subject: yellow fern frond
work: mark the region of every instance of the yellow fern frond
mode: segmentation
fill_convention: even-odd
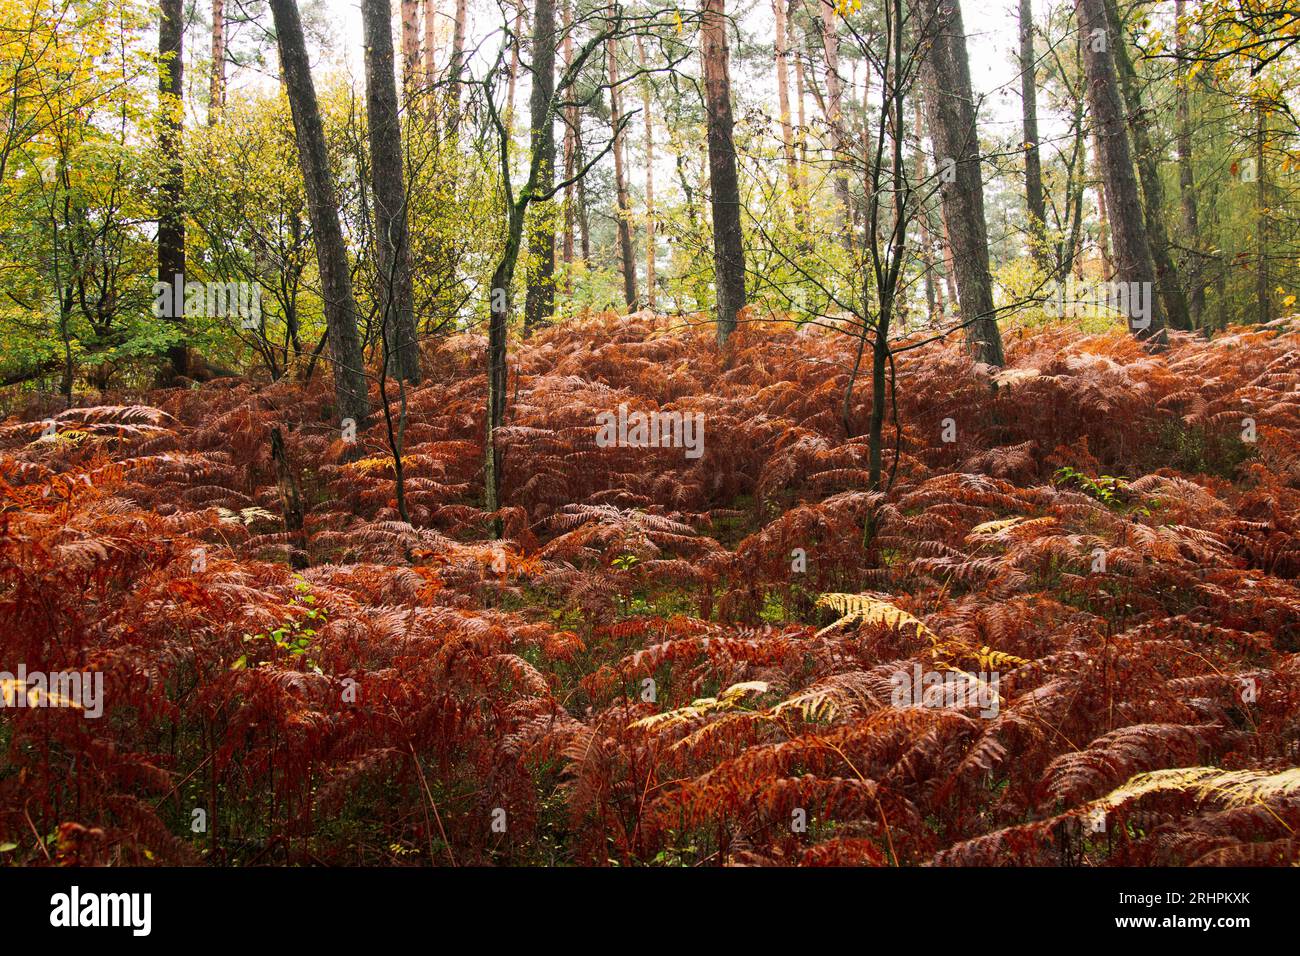
[[[782,717],[791,710],[797,711],[802,719],[809,722],[820,720],[833,721],[838,714],[840,709],[835,697],[835,688],[822,687],[808,689],[779,703],[770,710],[770,716],[774,718]]]
[[[1148,794],[1158,792],[1194,792],[1199,800],[1210,800],[1229,809],[1248,805],[1265,803],[1300,792],[1300,767],[1273,773],[1262,770],[1225,771],[1213,766],[1165,769],[1139,774],[1109,794],[1095,801],[1091,805],[1112,809],[1117,808]]]
[[[933,637],[933,633],[916,617],[888,602],[865,595],[857,594],[827,593],[821,595],[816,603],[817,607],[828,607],[843,615],[830,625],[817,632],[816,636],[821,636],[848,623],[883,624],[896,628],[914,627],[918,637],[925,636]]]
[[[674,726],[693,722],[711,713],[724,712],[734,709],[747,694],[767,692],[769,686],[766,682],[751,681],[734,684],[721,692],[718,696],[696,699],[688,706],[642,718],[628,725],[632,728],[650,729],[661,726]]]
[[[1023,515],[1010,518],[987,521],[975,526],[969,531],[969,536],[991,535],[1016,525],[1027,519]]]

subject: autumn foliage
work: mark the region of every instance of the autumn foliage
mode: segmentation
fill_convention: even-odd
[[[1300,330],[1283,321],[1206,340],[1182,335],[1154,356],[1129,336],[1053,328],[1007,335],[1008,368],[991,379],[955,346],[933,343],[900,353],[886,443],[889,490],[867,491],[868,388],[858,383],[845,435],[846,337],[833,331],[749,323],[719,353],[712,332],[662,318],[600,316],[543,332],[513,351],[503,449],[504,541],[490,541],[482,503],[483,338],[463,334],[425,347],[426,382],[407,396],[406,523],[399,519],[381,415],[350,444],[340,434],[329,385],[219,380],[55,413],[30,406],[0,426],[0,670],[97,670],[105,674],[105,716],[89,720],[73,707],[0,711],[0,848],[17,863],[878,865],[951,864],[1289,864],[1300,859]],[[704,414],[704,455],[690,460],[677,448],[597,447],[596,414],[619,407]],[[890,675],[926,671],[1000,674],[996,715],[968,706],[894,706]],[[269,434],[278,426],[303,499],[305,526],[288,529]]]

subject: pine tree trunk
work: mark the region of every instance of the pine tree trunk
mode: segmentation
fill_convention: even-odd
[[[844,169],[845,158],[842,107],[842,92],[839,71],[839,44],[835,0],[817,0],[820,10],[820,28],[822,37],[825,74],[826,96],[825,109],[832,168],[834,169],[833,188],[840,207],[843,222],[842,239],[847,248],[853,248],[853,231],[849,226],[852,216],[852,202],[847,174]]]
[[[532,83],[530,99],[532,153],[542,158],[537,184],[539,192],[549,192],[554,184],[555,148],[553,104],[555,78],[555,0],[535,0],[532,39]],[[549,319],[554,312],[555,228],[549,202],[534,209],[528,240],[530,266],[527,285],[524,320],[526,333]]]
[[[1269,237],[1270,231],[1268,197],[1268,182],[1266,162],[1266,149],[1268,141],[1268,110],[1262,99],[1256,104],[1256,123],[1255,140],[1256,210],[1257,220],[1256,229],[1257,255],[1256,277],[1257,321],[1263,324],[1272,320],[1271,300],[1272,296],[1269,253]]]
[[[405,101],[409,102],[410,97],[419,89],[418,74],[420,62],[419,9],[417,0],[400,0],[402,65],[402,82]]]
[[[775,51],[778,103],[780,115],[782,142],[786,165],[787,186],[797,217],[801,220],[801,201],[798,186],[798,170],[796,158],[789,89],[789,71],[788,67],[789,47],[787,32],[787,0],[773,0],[776,28]]]
[[[1022,124],[1025,167],[1026,203],[1029,219],[1029,229],[1035,257],[1041,262],[1046,258],[1045,232],[1046,214],[1043,190],[1036,101],[1037,97],[1036,58],[1031,0],[1019,0],[1020,53],[1019,64],[1021,75],[1022,105]]]
[[[576,214],[575,203],[575,185],[572,181],[576,170],[577,137],[579,120],[578,109],[575,105],[566,107],[563,148],[564,158],[564,180],[567,184],[564,190],[564,227],[562,247],[562,259],[565,265],[565,292],[572,294]],[[564,25],[563,54],[563,66],[566,71],[573,60],[572,21],[572,0],[565,0],[563,8]]]
[[[162,119],[160,125],[160,150],[165,164],[161,183],[157,243],[159,282],[172,286],[179,276],[183,285],[186,267],[185,228],[183,211],[184,171],[181,154],[183,133],[183,5],[181,0],[160,0],[159,50],[160,60],[159,90]],[[183,303],[176,302],[170,316],[183,340],[169,347],[167,354],[173,376],[187,377],[189,370]]]
[[[805,100],[805,72],[806,66],[801,44],[794,42],[794,23],[788,20],[788,25],[791,29],[790,44],[795,56],[795,82],[797,127],[796,140],[798,159],[798,187],[800,196],[805,199],[809,196],[807,176],[807,134]]]
[[[718,343],[722,347],[736,327],[738,314],[745,304],[745,266],[736,152],[733,137],[733,121],[731,101],[725,0],[703,0],[701,28],[702,61],[707,122],[707,134],[712,208]]]
[[[370,414],[362,350],[358,330],[347,255],[339,219],[333,178],[329,169],[325,137],[296,0],[269,0],[277,35],[283,80],[292,112],[300,162],[316,246],[320,283],[333,365],[337,411],[341,418],[352,418],[359,426]]]
[[[917,218],[920,236],[920,251],[924,273],[924,289],[927,306],[927,318],[931,320],[944,314],[945,308],[942,283],[936,281],[936,266],[929,203],[918,211]],[[918,108],[915,114],[915,136],[916,140],[913,159],[915,181],[921,185],[929,179],[923,146],[923,111]]]
[[[513,135],[515,126],[515,105],[518,76],[520,71],[520,50],[524,41],[523,32],[523,10],[520,4],[516,9],[513,31],[515,38],[511,53],[511,61],[508,80],[506,119],[507,130]],[[523,0],[516,0],[517,3],[522,4]]]
[[[468,0],[456,0],[455,19],[453,28],[452,47],[448,70],[451,87],[449,105],[448,128],[454,132],[458,128],[461,97],[461,80],[464,69],[464,48],[468,14]]]
[[[629,310],[635,310],[638,300],[635,253],[631,234],[630,205],[625,174],[623,123],[618,85],[617,42],[613,38],[607,42],[607,58],[613,143],[612,148],[614,163],[617,209],[616,213],[621,266],[623,278],[625,302]]]
[[[1083,37],[1088,96],[1099,146],[1100,160],[1111,229],[1117,281],[1142,290],[1152,289],[1155,279],[1155,268],[1146,228],[1145,215],[1136,177],[1117,74],[1112,51],[1120,42],[1108,25],[1104,0],[1076,0],[1076,11]],[[1129,326],[1137,337],[1162,343],[1166,340],[1163,311],[1149,295],[1150,320],[1138,320],[1130,313]]]
[[[404,159],[394,71],[390,0],[361,0],[366,47],[365,52],[368,133],[374,210],[379,313],[386,358],[385,374],[413,384],[421,380],[420,358],[415,328],[406,189],[403,174]]]
[[[1003,349],[995,313],[983,192],[980,148],[964,28],[959,0],[920,0],[923,21],[933,39],[924,62],[925,96],[941,185],[943,217],[951,246],[962,320],[965,324],[968,349],[977,361],[996,367],[1004,365]]]
[[[1115,266],[1111,251],[1110,237],[1111,233],[1104,175],[1102,168],[1101,145],[1097,135],[1094,131],[1093,140],[1094,170],[1098,200],[1098,251],[1102,265],[1103,280],[1108,282],[1114,278]]]
[[[654,193],[654,157],[653,122],[650,81],[647,75],[642,77],[641,91],[645,141],[645,192],[646,214],[645,226],[646,276],[646,306],[653,311],[656,305],[656,235]],[[642,40],[639,35],[636,40],[639,63],[644,72],[647,68],[647,58]]]
[[[579,249],[581,258],[584,263],[589,263],[591,259],[589,208],[586,185],[586,177],[580,177],[576,183],[576,193],[577,203],[576,213],[580,245]],[[575,135],[575,166],[580,169],[586,165],[585,152],[580,133],[580,125]]]
[[[211,81],[210,85],[208,119],[209,125],[217,125],[225,100],[225,31],[224,0],[212,0],[211,64]]]
[[[1175,30],[1175,50],[1178,61],[1176,116],[1177,126],[1176,144],[1179,174],[1180,202],[1184,242],[1190,249],[1199,246],[1199,215],[1193,168],[1193,149],[1190,107],[1190,80],[1185,63],[1185,38],[1181,31]],[[1194,329],[1202,326],[1205,307],[1204,261],[1198,253],[1192,253],[1189,261],[1192,265],[1188,301],[1189,319]],[[1176,0],[1175,11],[1179,22],[1185,17],[1185,0]]]
[[[1149,120],[1143,105],[1139,80],[1128,52],[1126,31],[1115,0],[1104,0],[1105,22],[1112,40],[1110,47],[1120,83],[1121,100],[1125,104],[1136,166],[1139,176],[1144,201],[1143,210],[1148,241],[1155,270],[1156,288],[1168,322],[1175,328],[1185,330],[1191,327],[1185,294],[1170,252],[1170,245],[1164,217],[1164,189],[1158,166],[1159,153],[1150,141]]]
[[[421,87],[425,88],[434,82],[436,76],[437,38],[437,17],[439,9],[439,0],[421,0],[424,36],[422,51],[422,65],[423,73]]]

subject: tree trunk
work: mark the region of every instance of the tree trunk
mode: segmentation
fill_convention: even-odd
[[[419,351],[415,325],[406,191],[404,182],[402,138],[394,71],[390,0],[362,0],[366,79],[368,132],[371,157],[370,167],[375,214],[375,235],[379,312],[386,357],[384,373],[409,383],[418,383],[421,376]],[[411,65],[418,66],[418,57]]]
[[[279,427],[272,427],[271,432],[271,451],[275,468],[285,530],[289,539],[289,565],[296,570],[305,569],[309,564],[305,546],[303,531],[305,515],[301,495],[300,484],[288,460],[282,433]]]
[[[459,124],[459,116],[461,97],[460,83],[464,68],[464,47],[468,13],[468,0],[456,0],[455,17],[452,41],[452,47],[448,70],[451,88],[449,103],[448,128],[454,132]]]
[[[1145,291],[1154,287],[1155,269],[1129,143],[1127,126],[1112,51],[1120,42],[1108,25],[1104,0],[1076,0],[1076,11],[1083,36],[1088,95],[1095,125],[1112,236],[1117,281],[1132,289],[1140,289],[1147,297],[1150,315],[1139,320],[1130,308],[1129,325],[1136,337],[1162,343],[1166,340],[1163,311]]]
[[[798,183],[801,197],[807,197],[807,150],[805,96],[805,63],[801,44],[792,42],[790,46],[794,50],[795,60],[795,80],[797,128],[796,140],[798,157]],[[788,21],[793,34],[794,24]]]
[[[406,103],[419,88],[418,75],[420,63],[419,9],[417,0],[400,0],[401,25],[402,73],[403,91]],[[391,46],[391,23],[389,27]]]
[[[1263,324],[1271,321],[1272,315],[1271,301],[1272,297],[1269,252],[1269,233],[1268,180],[1266,172],[1266,150],[1268,139],[1268,110],[1262,97],[1256,104],[1255,158],[1257,224],[1256,229],[1257,257],[1256,275],[1257,321]]]
[[[581,258],[584,263],[589,263],[591,258],[589,208],[587,196],[586,176],[577,179],[576,188],[577,207],[576,212],[580,244],[579,249]],[[580,125],[575,133],[575,166],[580,169],[585,167],[585,152],[581,137]]]
[[[209,125],[216,125],[225,102],[225,33],[224,0],[212,0],[211,67],[208,119]]]
[[[836,19],[837,14],[834,0],[817,0],[820,10],[820,28],[823,42],[826,94],[825,108],[832,167],[835,171],[833,185],[845,227],[842,232],[842,238],[846,247],[851,248],[853,243],[853,230],[848,228],[852,215],[852,203],[847,174],[843,169],[845,160],[842,107],[842,92],[839,71],[839,44]]]
[[[1111,233],[1104,175],[1102,168],[1101,147],[1098,135],[1094,131],[1093,140],[1093,148],[1098,200],[1098,251],[1101,261],[1104,281],[1110,282],[1114,277],[1115,269],[1111,248],[1110,237]]]
[[[924,62],[925,97],[941,186],[943,218],[951,247],[962,319],[966,329],[967,347],[977,361],[996,367],[1004,365],[1004,354],[994,306],[977,124],[961,8],[958,1],[920,0],[923,22],[933,39]]]
[[[745,267],[736,153],[734,145],[725,0],[703,0],[701,28],[702,62],[707,118],[707,138],[710,178],[717,312],[717,335],[720,348],[725,345],[729,336],[736,329],[738,312],[745,306]]]
[[[607,44],[607,56],[611,117],[613,132],[613,151],[617,208],[616,215],[625,301],[629,310],[635,310],[638,300],[635,253],[631,234],[630,205],[625,174],[623,123],[618,86],[617,43],[615,39],[610,39]]]
[[[523,41],[523,15],[522,0],[514,0],[517,4],[513,30],[515,40],[512,46],[511,61],[508,78],[508,86],[506,120],[507,129],[513,136],[515,124],[515,105],[518,75],[520,71],[520,51]]]
[[[496,431],[504,424],[508,376],[507,343],[510,291],[521,246],[527,203],[517,203],[510,208],[505,248],[492,277],[491,284],[487,364],[488,368],[488,391],[486,407],[484,463],[485,487],[485,510],[490,513],[500,510],[501,456],[496,444]],[[502,521],[497,517],[493,522],[494,532],[498,538],[502,532]]]
[[[647,308],[654,310],[656,303],[656,234],[654,192],[654,151],[651,88],[648,74],[642,77],[642,101],[645,141],[646,264]],[[640,66],[644,72],[648,66],[642,38],[638,36],[636,41]]]
[[[161,182],[157,242],[159,282],[172,286],[179,280],[183,287],[186,265],[185,232],[183,206],[184,172],[181,154],[183,131],[183,5],[181,0],[160,0],[159,50],[160,58],[159,93],[162,116],[160,127],[160,146],[165,165]],[[176,325],[182,341],[169,347],[167,354],[173,377],[185,377],[189,372],[183,302],[174,302],[170,318]]]
[[[338,416],[352,419],[359,425],[368,417],[369,407],[362,350],[358,330],[347,255],[339,219],[333,179],[329,168],[324,132],[306,50],[302,24],[295,0],[269,0],[276,31],[283,79],[293,118],[299,156],[317,252],[318,267],[334,375]]]
[[[564,108],[564,182],[569,184],[564,186],[564,237],[562,257],[564,261],[564,292],[573,294],[573,232],[577,219],[577,212],[573,205],[576,201],[575,190],[572,180],[577,166],[577,105]],[[573,0],[564,0],[564,70],[568,69],[573,60]]]
[[[1019,0],[1020,67],[1021,75],[1023,140],[1025,167],[1026,204],[1029,217],[1029,230],[1035,258],[1042,262],[1046,257],[1046,239],[1045,232],[1046,214],[1043,190],[1036,101],[1037,96],[1036,59],[1031,0]]]
[[[439,10],[439,0],[421,0],[424,34],[422,52],[423,75],[421,87],[426,87],[434,82],[436,74],[437,36],[437,17]]]
[[[917,213],[920,238],[920,252],[924,274],[924,287],[928,319],[932,320],[945,313],[945,305],[942,282],[936,282],[937,271],[934,253],[934,243],[929,205],[927,202]],[[914,173],[917,183],[924,183],[929,179],[923,146],[923,112],[919,107],[915,114],[915,128]]]
[[[788,66],[789,46],[787,32],[787,0],[773,0],[776,25],[775,51],[778,103],[780,115],[782,142],[786,165],[787,187],[797,214],[802,207],[798,187],[798,175],[789,91],[789,71]]]
[[[1115,0],[1104,0],[1106,20],[1112,40],[1111,49],[1120,84],[1121,97],[1126,106],[1135,159],[1144,199],[1143,211],[1149,245],[1155,270],[1156,288],[1168,322],[1176,329],[1191,329],[1186,297],[1171,256],[1168,234],[1164,217],[1164,189],[1158,166],[1158,152],[1151,143],[1148,125],[1150,121],[1143,106],[1139,80],[1128,52],[1126,31]]]
[[[533,30],[532,84],[530,98],[532,153],[542,157],[537,184],[539,192],[549,192],[553,187],[556,152],[552,106],[555,80],[555,0],[535,0]],[[555,229],[550,202],[533,209],[532,225],[528,238],[530,266],[527,285],[524,322],[525,334],[551,317],[554,311]]]
[[[1176,101],[1177,135],[1176,139],[1183,238],[1189,250],[1199,247],[1199,215],[1193,168],[1193,148],[1190,109],[1190,80],[1185,63],[1185,37],[1182,31],[1175,29],[1175,49],[1178,62]],[[1205,305],[1205,289],[1203,279],[1204,261],[1198,252],[1189,253],[1190,275],[1188,305],[1189,319],[1193,328],[1202,327]],[[1185,0],[1176,0],[1175,11],[1179,23],[1185,18]]]
[[[579,119],[577,105],[566,107],[565,116],[565,128],[563,145],[564,161],[564,227],[562,247],[562,259],[565,265],[565,291],[571,294],[573,290],[573,269],[576,214],[575,203],[575,185],[572,181],[576,170],[577,139]],[[563,53],[563,66],[566,71],[573,60],[572,21],[572,0],[565,0],[563,8],[564,26]]]

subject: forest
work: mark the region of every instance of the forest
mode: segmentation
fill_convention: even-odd
[[[0,0],[0,867],[1279,867],[1300,865],[1300,10],[1289,0],[581,0]]]

